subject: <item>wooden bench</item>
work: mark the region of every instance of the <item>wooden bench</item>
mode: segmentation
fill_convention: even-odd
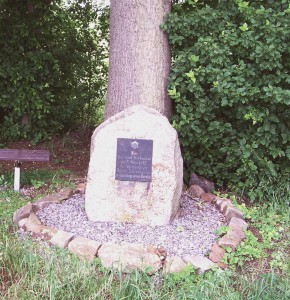
[[[48,162],[49,160],[49,151],[45,150],[35,150],[15,149],[0,149],[0,160],[10,160],[15,161],[14,185],[14,190],[19,192],[20,188],[20,172],[21,162],[25,161],[44,162]]]

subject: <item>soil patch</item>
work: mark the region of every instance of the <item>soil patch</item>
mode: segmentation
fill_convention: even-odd
[[[62,168],[70,171],[78,177],[86,177],[89,162],[90,138],[92,131],[89,130],[89,134],[83,134],[80,132],[76,132],[65,135],[62,137],[57,137],[47,142],[43,142],[33,146],[30,141],[20,141],[8,143],[5,148],[14,149],[43,150],[50,150],[50,160],[48,163],[40,162],[23,162],[21,166],[22,171],[30,170],[45,169],[56,170]],[[1,161],[1,165],[0,172],[13,172],[14,165],[14,161]]]

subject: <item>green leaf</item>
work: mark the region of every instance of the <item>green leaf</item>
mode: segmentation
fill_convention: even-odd
[[[239,27],[243,32],[248,31],[249,27],[248,29],[248,25],[249,24],[245,23],[243,25]]]
[[[175,96],[177,91],[176,92],[176,87],[172,88],[174,89],[168,90],[169,96]]]

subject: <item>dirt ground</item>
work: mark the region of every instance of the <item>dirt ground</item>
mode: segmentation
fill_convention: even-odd
[[[49,150],[50,154],[50,162],[22,162],[21,168],[24,172],[26,170],[47,169],[56,170],[62,168],[70,171],[77,177],[83,178],[87,175],[87,171],[89,162],[90,139],[91,133],[84,134],[79,132],[73,132],[65,135],[61,137],[57,137],[48,141],[34,145],[29,141],[20,141],[8,143],[5,148],[12,149]],[[14,161],[0,161],[0,172],[12,171],[14,167]]]

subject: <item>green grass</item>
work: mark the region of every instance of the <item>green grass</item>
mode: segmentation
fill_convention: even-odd
[[[55,189],[62,186],[63,187],[69,186],[72,175],[68,170],[60,169],[56,170],[44,169],[38,169],[34,170],[21,170],[21,186],[32,186],[37,189],[44,187],[52,189]],[[0,175],[0,185],[6,184],[9,188],[13,186],[14,174],[13,170]]]
[[[257,204],[250,207],[241,206],[249,219],[250,224],[260,230],[262,240],[257,243],[250,238],[244,242],[244,246],[239,249],[236,254],[228,254],[233,259],[239,257],[240,266],[223,271],[210,272],[202,276],[195,275],[193,269],[189,268],[178,274],[171,274],[167,276],[160,274],[151,276],[138,272],[126,275],[110,270],[105,270],[97,259],[92,263],[82,262],[65,250],[51,248],[27,238],[23,240],[16,233],[11,220],[14,211],[31,200],[7,189],[0,192],[0,299],[15,299],[19,300],[42,299],[70,300],[79,299],[137,299],[165,299],[195,299],[212,300],[216,299],[239,300],[247,299],[251,300],[290,299],[289,232],[289,208],[285,203],[290,200],[279,196],[286,201],[268,201],[269,204]],[[257,246],[265,255],[258,259],[250,254]],[[35,178],[43,180],[39,173]],[[270,261],[275,261],[271,266]]]

